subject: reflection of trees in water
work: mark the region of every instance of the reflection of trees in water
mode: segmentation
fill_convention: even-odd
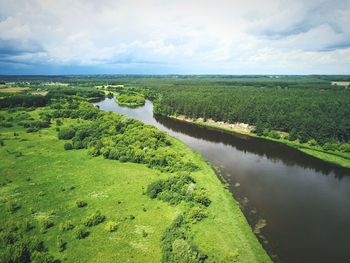
[[[305,169],[307,168],[315,170],[316,172],[328,175],[333,172],[336,178],[341,179],[343,176],[350,175],[350,169],[340,167],[326,162],[292,148],[281,143],[271,141],[239,134],[234,134],[205,127],[196,126],[192,124],[181,121],[168,118],[163,116],[155,115],[154,118],[161,124],[170,130],[184,134],[192,137],[201,139],[210,142],[222,143],[233,147],[240,151],[253,153],[265,157],[275,162],[278,161],[282,161],[285,165],[290,166],[298,165]]]

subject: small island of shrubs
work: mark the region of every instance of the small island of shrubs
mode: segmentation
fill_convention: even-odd
[[[145,104],[145,99],[144,95],[141,94],[136,92],[131,91],[127,91],[129,92],[122,93],[118,95],[116,99],[117,103],[121,106],[133,107],[137,107],[141,106]]]

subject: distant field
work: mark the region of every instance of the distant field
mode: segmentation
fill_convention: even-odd
[[[332,85],[343,86],[349,86],[350,84],[350,82],[348,81],[334,81],[333,80]]]
[[[30,93],[34,95],[40,95],[44,96],[47,95],[48,91],[31,91]]]
[[[19,93],[29,90],[29,88],[27,87],[3,87],[5,88],[0,87],[0,93],[11,93],[11,94],[15,93]]]

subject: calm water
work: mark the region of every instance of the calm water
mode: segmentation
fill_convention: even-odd
[[[260,139],[239,135],[234,135],[173,120],[163,117],[153,117],[153,104],[147,100],[145,106],[135,109],[131,109],[118,106],[113,99],[106,99],[96,104],[104,111],[112,111],[120,113],[153,125],[184,142],[194,150],[199,152],[220,169],[221,173],[229,183],[231,191],[236,199],[240,201],[241,207],[253,229],[257,221],[262,218],[266,220],[267,224],[257,236],[276,262],[350,262],[350,170],[337,167],[280,144]],[[235,188],[236,183],[241,185]]]

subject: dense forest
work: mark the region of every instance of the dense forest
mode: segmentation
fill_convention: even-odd
[[[221,87],[185,86],[174,89],[168,88],[160,89],[161,95],[155,101],[155,113],[166,115],[175,115],[182,114],[191,118],[211,118],[217,121],[240,122],[256,125],[257,132],[264,129],[285,131],[290,133],[291,140],[299,138],[302,143],[312,139],[322,144],[329,141],[347,142],[350,138],[350,91],[343,88],[334,87],[327,89],[311,88],[307,89],[297,88],[289,88],[233,87]]]

